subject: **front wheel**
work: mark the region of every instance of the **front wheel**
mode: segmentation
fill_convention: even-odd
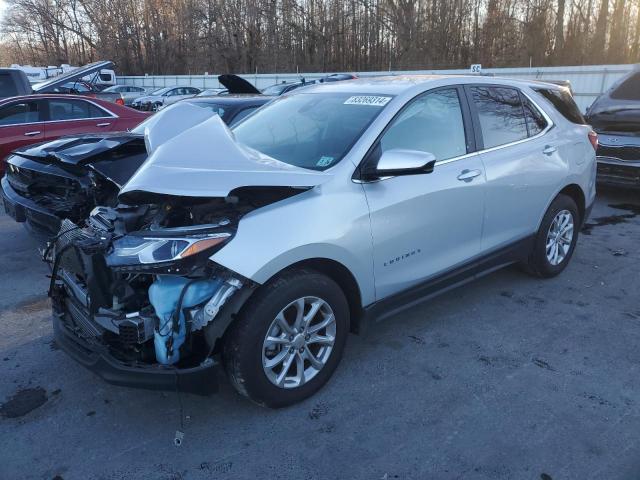
[[[568,264],[574,252],[578,236],[578,230],[581,220],[575,201],[567,195],[559,194],[554,200],[545,214],[535,238],[534,247],[525,265],[526,270],[530,273],[543,278],[549,278],[560,274]]]
[[[312,395],[328,381],[339,363],[349,330],[349,308],[343,292],[332,279],[315,271],[302,269],[288,272],[263,285],[249,301],[225,337],[223,359],[229,378],[238,392],[259,404],[276,408],[294,404]]]

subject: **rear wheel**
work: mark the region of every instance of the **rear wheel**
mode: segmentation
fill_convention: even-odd
[[[286,273],[264,285],[246,305],[226,336],[223,356],[226,369],[232,383],[238,392],[257,403],[275,408],[294,404],[312,395],[328,381],[339,363],[349,329],[349,311],[346,299],[339,286],[330,278],[311,270],[299,270]]]
[[[567,195],[561,194],[554,200],[545,214],[536,236],[534,247],[525,265],[527,272],[545,278],[549,278],[557,275],[562,272],[569,262],[574,252],[578,236],[578,230],[581,220],[575,201]]]

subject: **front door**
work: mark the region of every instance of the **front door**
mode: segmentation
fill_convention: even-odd
[[[461,89],[448,87],[425,93],[410,102],[394,119],[379,140],[379,150],[401,149],[416,150],[432,153],[437,161],[433,173],[390,177],[363,185],[369,206],[374,249],[374,268],[377,299],[381,299],[411,287],[466,262],[479,254],[482,230],[485,179],[483,166],[478,154],[469,154],[471,134]]]

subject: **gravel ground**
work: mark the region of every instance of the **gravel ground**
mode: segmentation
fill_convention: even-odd
[[[351,336],[341,365],[331,382],[314,397],[294,407],[276,411],[260,408],[240,398],[225,381],[218,396],[206,397],[142,391],[107,385],[70,359],[52,341],[46,271],[35,252],[36,246],[21,226],[0,215],[0,322],[3,334],[0,338],[0,479],[251,479],[256,478],[335,479],[640,479],[640,348],[640,193],[606,191],[601,194],[569,268],[559,277],[544,281],[531,278],[510,267],[376,325],[366,336]],[[181,428],[180,402],[183,408],[185,437],[182,447],[173,446],[174,433]]]

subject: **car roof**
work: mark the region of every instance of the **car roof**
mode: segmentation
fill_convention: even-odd
[[[225,105],[265,103],[277,97],[273,96],[252,94],[236,94],[232,95],[218,95],[194,97],[180,101],[195,103],[193,102],[212,103]]]
[[[33,100],[53,98],[71,99],[86,100],[93,101],[99,103],[105,102],[106,101],[103,100],[84,95],[63,94],[61,93],[58,94],[54,93],[46,93],[42,94],[36,94],[8,97],[0,100],[0,104],[6,103],[10,101],[21,100]],[[113,103],[111,102],[107,102],[105,103]]]
[[[540,81],[532,81],[490,76],[472,75],[434,75],[423,74],[419,75],[396,75],[367,77],[344,81],[323,83],[306,87],[303,91],[308,93],[323,92],[348,93],[362,93],[398,95],[422,86],[426,90],[430,85],[463,84],[473,83],[478,84],[498,84],[503,85],[536,87],[544,86],[548,88],[559,89],[563,87]]]
[[[129,115],[134,116],[146,116],[146,114],[137,110],[116,104],[116,103],[84,95],[62,94],[34,94],[30,95],[17,96],[0,99],[0,106],[13,101],[43,100],[44,99],[67,99],[82,100],[92,102],[103,108],[115,113],[120,117]]]

